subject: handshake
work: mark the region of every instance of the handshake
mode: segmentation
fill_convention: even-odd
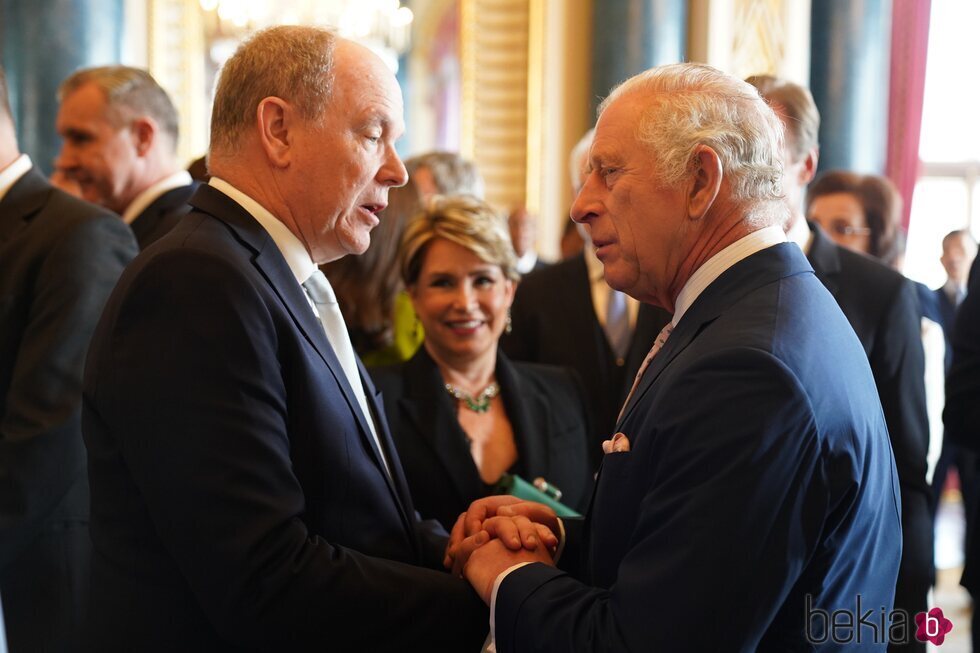
[[[443,564],[456,576],[466,578],[485,602],[489,605],[495,580],[503,572],[521,563],[540,562],[554,566],[562,531],[560,521],[552,509],[542,504],[526,501],[510,495],[496,495],[474,501],[466,512],[460,515],[452,529]]]

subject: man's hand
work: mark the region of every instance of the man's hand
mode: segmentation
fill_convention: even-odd
[[[541,504],[526,501],[510,495],[495,495],[474,501],[466,513],[461,514],[452,530],[444,559],[444,567],[451,568],[458,575],[466,560],[456,561],[462,541],[484,530],[484,522],[496,516],[509,517],[521,517],[524,521],[515,522],[516,530],[509,529],[507,525],[500,526],[502,535],[509,536],[520,533],[520,539],[516,540],[511,537],[505,539],[504,544],[515,550],[522,547],[528,537],[535,533],[546,546],[557,546],[560,530],[557,517],[552,509]],[[529,522],[545,527],[530,529],[525,522]],[[546,534],[552,533],[553,539]]]
[[[544,525],[534,523],[522,516],[510,517],[498,516],[487,519],[483,524],[483,529],[472,536],[465,538],[447,554],[451,560],[453,574],[459,577],[463,577],[463,570],[473,552],[491,540],[499,540],[507,549],[517,552],[521,550],[534,551],[542,547],[548,555],[549,561],[553,559],[559,543],[558,538]]]
[[[541,562],[553,567],[551,555],[545,547],[540,546],[531,551],[523,547],[516,551],[507,548],[500,539],[487,540],[488,536],[484,531],[471,537],[483,539],[484,545],[475,545],[464,569],[465,576],[486,604],[490,605],[494,582],[500,574],[515,565],[524,562]],[[468,545],[466,540],[461,544]]]

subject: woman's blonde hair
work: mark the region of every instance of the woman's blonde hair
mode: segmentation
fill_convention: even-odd
[[[484,261],[500,267],[505,277],[513,281],[519,280],[520,276],[516,268],[517,261],[505,219],[486,203],[472,196],[437,196],[432,197],[422,212],[411,220],[402,238],[400,259],[402,278],[406,286],[413,286],[417,281],[429,246],[435,239],[442,238],[457,244],[471,251]]]

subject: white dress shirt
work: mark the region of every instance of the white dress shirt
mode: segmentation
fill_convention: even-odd
[[[2,200],[12,186],[32,168],[32,161],[26,153],[21,155],[0,172],[0,200]]]
[[[682,288],[675,301],[675,311],[671,322],[676,326],[688,309],[705,289],[724,272],[742,260],[768,247],[787,241],[787,237],[781,226],[774,225],[757,230],[731,244],[710,258],[693,273]]]

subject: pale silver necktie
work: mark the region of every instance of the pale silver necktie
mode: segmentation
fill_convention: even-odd
[[[335,293],[322,271],[317,270],[302,284],[315,306],[320,321],[325,331],[328,340],[342,367],[368,425],[385,467],[390,477],[390,470],[375,427],[373,415],[369,408],[360,377],[352,344]]]

